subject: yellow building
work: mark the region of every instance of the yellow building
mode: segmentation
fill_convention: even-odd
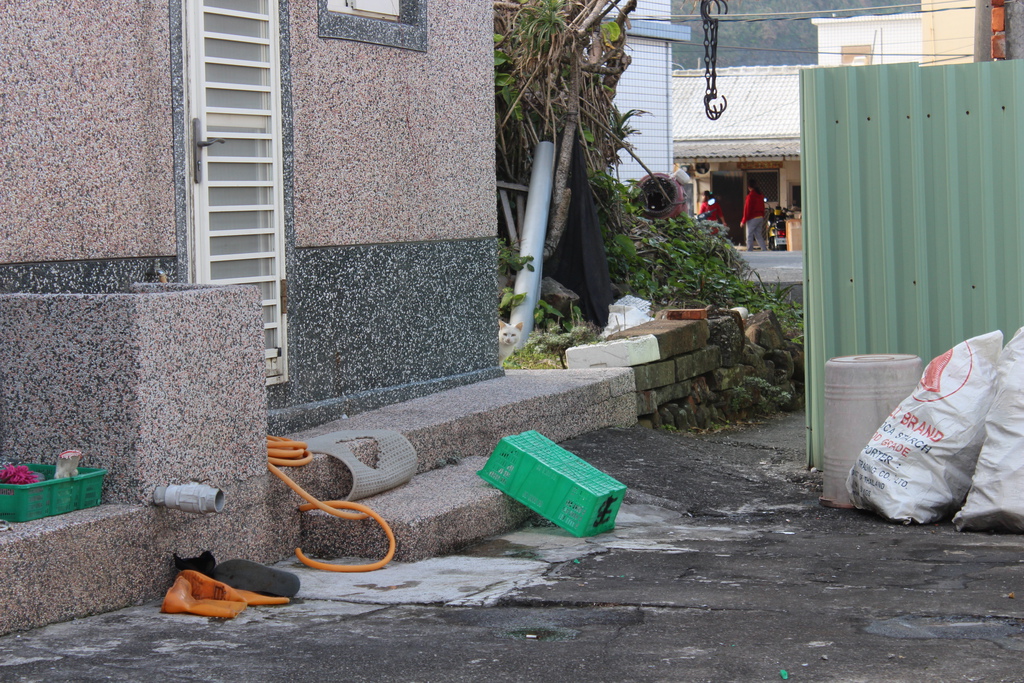
[[[974,12],[975,0],[921,0],[923,52],[922,65],[966,63],[973,61],[975,16]]]

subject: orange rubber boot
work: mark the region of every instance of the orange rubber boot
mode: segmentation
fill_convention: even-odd
[[[179,573],[174,583],[165,596],[161,611],[167,613],[189,613],[208,617],[233,618],[248,606],[244,597],[231,587],[192,570],[186,570]]]

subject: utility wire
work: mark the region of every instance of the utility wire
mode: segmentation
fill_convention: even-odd
[[[806,54],[813,55],[842,55],[845,53],[800,49],[770,48],[747,46],[718,45],[718,49],[784,53]],[[928,57],[933,55],[920,53],[886,53],[878,57]],[[950,58],[973,57],[973,53],[969,54],[949,55],[941,55]],[[697,45],[694,45],[694,50],[701,47]]]
[[[856,8],[794,12],[737,14],[731,15],[717,15],[720,22],[744,23],[770,21],[805,21],[815,19],[876,17],[894,16],[904,14],[927,14],[954,11],[967,11],[974,8],[960,6],[930,9],[926,10],[918,9],[907,12],[879,12],[875,10],[890,9],[902,9],[919,7],[919,4],[913,5],[893,5],[865,8]],[[661,21],[681,20],[686,21],[701,21],[700,15],[687,14],[649,15],[633,14],[630,19]],[[835,17],[836,13],[853,12],[851,16]],[[1006,0],[1007,4],[1017,0]]]
[[[902,14],[926,14],[973,9],[969,7],[959,6],[921,10],[920,3],[887,5],[867,8],[850,8],[830,10],[795,12],[738,14],[718,16],[720,22],[751,23],[774,21],[805,21],[817,19],[876,17],[898,16]],[[719,49],[732,50],[739,50],[792,54],[821,55],[843,55],[838,52],[821,52],[817,50],[774,48],[743,46],[719,45]],[[657,21],[670,21],[674,19],[689,20],[685,23],[693,23],[701,20],[701,15],[634,15],[630,18]],[[974,57],[973,53],[965,54],[942,55],[940,59],[933,59],[927,64],[935,64],[962,58]],[[884,54],[885,58],[894,56],[920,58],[940,56],[934,55],[903,53]],[[897,10],[915,8],[912,12],[878,12],[875,10]],[[835,13],[857,13],[847,17],[835,17]],[[1004,0],[1009,4],[1019,0]],[[959,38],[951,38],[945,40],[962,40]],[[960,0],[949,0],[949,2],[957,2]]]
[[[951,9],[972,9],[968,7],[958,7],[940,8],[932,10],[921,10],[921,2],[886,5],[813,10],[776,12],[755,12],[740,14],[736,13],[727,15],[721,15],[723,19],[759,17],[770,17],[786,18],[800,16],[816,16],[821,14],[821,18],[828,18],[837,13],[851,13],[862,15],[880,10],[912,10],[908,13],[925,13],[937,11],[945,11]],[[674,18],[681,18],[700,19],[700,14],[670,14]],[[957,2],[960,0],[949,0],[949,2]],[[1015,0],[1006,0],[1010,2]]]

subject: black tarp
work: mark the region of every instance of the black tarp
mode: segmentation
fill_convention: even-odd
[[[548,275],[580,296],[580,308],[584,318],[603,329],[607,324],[613,295],[597,208],[589,183],[584,155],[578,137],[574,135],[570,176],[568,184],[571,194],[566,226],[553,259],[553,268],[545,270]]]

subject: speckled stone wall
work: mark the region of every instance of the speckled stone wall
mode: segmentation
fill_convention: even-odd
[[[5,163],[0,164],[0,262],[13,263],[174,254],[175,232],[172,178],[172,142],[168,5],[166,0],[90,0],[74,3],[0,2],[0,148]]]
[[[65,293],[127,293],[134,283],[157,282],[162,271],[171,282],[176,279],[177,262],[173,257],[111,259],[9,264],[0,263],[0,293],[60,294]]]
[[[323,16],[324,3],[280,0],[286,257],[289,288],[290,382],[270,388],[271,425],[277,432],[306,427],[349,414],[502,374],[497,364],[496,321],[492,9],[476,0],[416,0],[414,40],[404,47],[371,43],[373,30],[343,38]],[[0,147],[7,161],[0,171],[0,293],[125,293],[132,282],[153,280],[158,269],[179,283],[188,279],[188,177],[180,0],[86,1],[73,6],[21,3],[0,3],[0,34],[17,38],[0,43],[0,105]],[[82,320],[85,328],[103,321]]]
[[[103,502],[148,502],[156,485],[195,481],[220,487],[266,473],[266,396],[263,373],[264,357],[260,299],[256,287],[203,288],[184,285],[153,285],[136,294],[0,295],[0,348],[5,349],[5,362],[0,370],[0,453],[7,459],[51,463],[65,448],[83,451],[83,466],[107,468]]]
[[[291,89],[294,142],[294,235],[298,247],[473,238],[495,235],[496,220],[493,106],[493,7],[478,0],[427,0],[427,47],[426,52],[319,36],[317,2],[290,2]]]
[[[290,382],[270,388],[270,427],[273,433],[291,432],[351,414],[501,375],[497,362],[497,317],[496,240],[492,239],[407,243],[296,250],[289,289]]]

